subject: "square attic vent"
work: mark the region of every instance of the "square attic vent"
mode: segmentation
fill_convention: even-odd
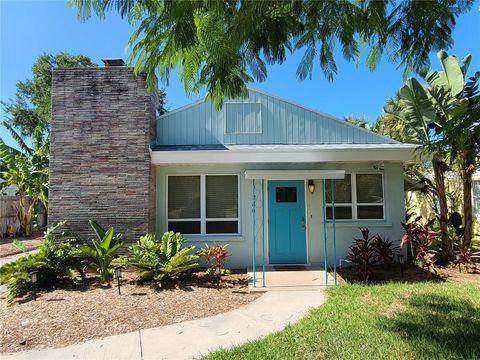
[[[102,59],[102,61],[106,67],[125,66],[127,66],[126,65],[123,59],[119,58],[104,58],[106,59]]]

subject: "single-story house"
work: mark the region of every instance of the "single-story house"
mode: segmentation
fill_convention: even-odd
[[[274,265],[317,265],[337,263],[345,258],[354,237],[360,236],[359,227],[365,227],[392,240],[399,240],[402,234],[400,222],[405,220],[403,162],[413,160],[415,145],[400,143],[311,108],[256,89],[249,89],[248,98],[227,99],[220,110],[210,102],[201,100],[156,117],[156,95],[145,90],[145,75],[136,75],[121,63],[107,61],[105,68],[53,70],[53,81],[49,222],[66,219],[77,233],[88,235],[87,220],[91,218],[125,233],[125,241],[135,241],[140,235],[149,231],[159,236],[169,230],[181,232],[188,243],[199,247],[216,242],[229,245],[229,267],[251,267],[253,262]]]

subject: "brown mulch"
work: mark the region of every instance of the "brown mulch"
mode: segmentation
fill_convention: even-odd
[[[124,273],[120,297],[116,284],[111,287],[101,286],[90,277],[85,280],[85,284],[81,286],[65,285],[53,291],[39,293],[36,302],[27,297],[9,306],[4,298],[0,300],[0,352],[12,352],[45,347],[60,347],[93,339],[191,320],[210,316],[229,311],[257,299],[261,294],[248,292],[247,276],[245,272],[224,276],[219,285],[201,271],[185,275],[173,283],[164,285],[161,289],[146,285],[140,286],[132,283],[133,273]]]
[[[26,247],[26,251],[28,251],[36,249],[38,245],[42,240],[44,235],[43,232],[35,232],[31,236],[27,237],[5,238],[0,238],[0,258],[16,254],[23,252],[15,247],[13,243],[15,239],[21,241]]]
[[[379,283],[391,281],[406,282],[446,281],[447,282],[480,282],[480,264],[462,265],[460,269],[452,264],[445,266],[435,265],[436,274],[433,272],[428,272],[415,264],[407,263],[403,265],[404,273],[402,278],[400,265],[395,263],[388,265],[378,265],[374,266],[374,274],[369,281],[372,283]],[[345,282],[356,282],[360,280],[358,276],[351,268],[338,269],[338,273]]]

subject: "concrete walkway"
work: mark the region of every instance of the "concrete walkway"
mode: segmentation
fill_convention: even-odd
[[[29,255],[30,254],[35,252],[37,250],[35,249],[33,250],[31,250],[24,253],[23,252],[10,255],[6,256],[0,257],[0,267],[1,267],[6,264],[14,261],[20,257]]]
[[[279,331],[287,325],[298,321],[311,309],[321,305],[325,300],[323,292],[318,290],[310,291],[271,291],[266,293],[252,303],[229,312],[206,318],[114,336],[57,349],[48,349],[36,351],[0,355],[0,359],[11,360],[39,360],[76,359],[95,360],[100,359],[129,360],[186,359],[198,358],[216,349],[230,347],[254,340],[271,333]]]

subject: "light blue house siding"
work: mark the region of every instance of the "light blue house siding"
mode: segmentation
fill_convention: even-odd
[[[183,174],[239,174],[240,182],[240,207],[239,211],[240,235],[185,235],[187,242],[201,248],[207,243],[217,242],[229,244],[229,249],[232,255],[227,266],[238,268],[252,266],[252,180],[247,180],[243,175],[245,170],[272,170],[276,169],[305,170],[340,169],[348,172],[380,172],[375,169],[376,164],[367,162],[360,164],[341,164],[275,165],[271,164],[239,165],[216,165],[160,166],[156,169],[157,187],[157,225],[156,232],[158,236],[167,230],[167,176]],[[400,223],[405,218],[403,185],[403,168],[401,163],[385,163],[384,168],[380,171],[384,176],[385,220],[354,220],[336,221],[337,254],[338,261],[345,258],[354,237],[360,237],[359,227],[368,227],[372,234],[378,233],[392,240],[399,240],[402,234],[402,229]],[[322,198],[321,184],[320,180],[315,180],[316,190],[312,195],[306,189],[307,245],[307,263],[313,265],[322,265],[324,258]],[[328,252],[328,258],[331,266],[334,261],[332,231],[331,221],[327,224]],[[257,238],[256,252],[257,256],[257,264],[261,264],[261,240]],[[257,199],[257,224],[261,224],[260,199]],[[268,257],[268,234],[266,234],[265,245],[265,251]],[[265,218],[268,223],[268,209],[265,208]]]
[[[168,176],[200,176],[200,184],[206,184],[208,175],[238,175],[239,182],[238,205],[238,234],[206,234],[207,219],[203,215],[199,232],[199,198],[205,199],[207,190],[184,198],[186,183],[198,184],[198,179],[190,179],[176,189],[176,216],[181,213],[185,222],[198,227],[193,231],[204,235],[184,235],[188,243],[200,247],[212,242],[227,243],[232,254],[227,266],[236,268],[252,266],[253,244],[253,231],[258,234],[255,249],[257,264],[261,264],[262,244],[261,180],[246,179],[245,171],[254,171],[272,174],[272,170],[281,170],[288,174],[290,181],[302,179],[304,183],[305,201],[297,202],[305,205],[305,220],[301,222],[303,227],[299,228],[297,222],[291,227],[306,233],[306,264],[323,265],[325,256],[323,234],[324,230],[321,180],[308,175],[343,170],[345,174],[366,173],[382,174],[383,182],[383,216],[377,216],[376,220],[353,220],[361,217],[352,215],[352,219],[336,220],[337,258],[333,256],[332,222],[326,221],[328,261],[330,265],[346,257],[353,239],[360,236],[359,227],[368,227],[372,234],[378,234],[398,242],[402,234],[400,222],[405,220],[403,172],[403,161],[411,159],[414,146],[397,142],[320,112],[251,88],[247,99],[227,100],[223,108],[217,111],[211,102],[200,101],[171,112],[157,119],[157,146],[153,147],[152,162],[155,167],[156,183],[156,235],[161,236],[168,228]],[[264,181],[264,218],[266,263],[270,263],[269,255],[272,238],[269,234],[269,222],[272,212],[268,208],[268,181],[274,178],[266,176]],[[255,180],[257,195],[255,217],[256,229],[252,229],[252,189]],[[374,211],[379,209],[374,200],[359,205]],[[313,194],[308,191],[308,180],[314,180],[316,188]],[[227,196],[234,196],[231,186]],[[206,212],[203,199],[202,214]],[[378,198],[378,185],[375,194]]]
[[[157,145],[201,145],[224,144],[335,144],[345,143],[360,144],[396,143],[395,141],[377,135],[367,130],[360,128],[328,115],[256,90],[250,89],[248,98],[243,99],[227,100],[223,108],[218,112],[211,102],[200,101],[171,112],[161,117],[157,123]]]

